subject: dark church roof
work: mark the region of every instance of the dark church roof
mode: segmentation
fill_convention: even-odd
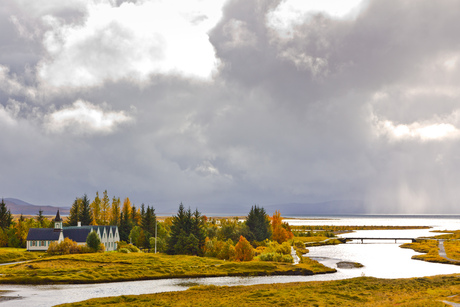
[[[90,232],[90,227],[65,227],[63,231],[64,233],[64,237],[72,240],[78,243],[85,242],[86,242],[87,237]]]
[[[56,231],[55,232],[53,228],[30,228],[26,240],[48,240],[52,241],[60,239],[59,238],[60,232]]]

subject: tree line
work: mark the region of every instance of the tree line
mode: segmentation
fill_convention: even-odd
[[[107,194],[107,190],[104,190],[102,199],[96,191],[96,196],[92,202],[85,193],[82,197],[76,198],[71,207],[65,226],[77,226],[79,221],[83,225],[99,225],[118,226],[120,238],[121,241],[130,242],[142,248],[150,249],[151,245],[151,237],[155,236],[156,215],[153,207],[142,205],[138,208],[130,201],[129,197],[125,198],[122,205],[119,197],[113,197],[111,201]]]
[[[26,245],[26,240],[29,228],[45,228],[52,227],[52,220],[48,219],[43,215],[43,212],[40,208],[38,213],[35,217],[25,218],[22,214],[15,220],[12,215],[10,211],[7,207],[3,199],[2,198],[0,205],[0,247],[7,247],[5,246],[20,248],[24,248]]]

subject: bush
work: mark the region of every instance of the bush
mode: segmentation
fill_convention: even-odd
[[[233,245],[233,241],[230,239],[228,239],[227,242],[224,242],[220,251],[218,252],[217,257],[218,259],[233,260],[235,259],[236,251],[234,246]]]
[[[82,250],[80,246],[78,246],[76,242],[68,238],[65,238],[64,240],[59,243],[53,242],[50,245],[47,251],[48,254],[53,255],[75,254],[82,253]]]
[[[139,248],[131,244],[127,244],[126,242],[122,241],[118,242],[117,243],[117,251],[121,252],[121,249],[126,249],[130,252],[134,252],[135,253],[140,252]]]
[[[291,247],[289,243],[288,242],[284,242],[281,244],[275,241],[271,241],[273,242],[270,242],[267,248],[267,252],[272,252],[286,255],[290,255],[291,251]]]
[[[236,244],[235,249],[236,253],[235,258],[238,261],[250,261],[253,259],[254,255],[253,249],[250,243],[242,236],[240,236],[240,241]]]
[[[298,248],[305,248],[305,243],[301,242],[303,241],[292,239],[291,241],[291,245]]]
[[[101,241],[99,237],[95,231],[93,231],[88,234],[86,241],[87,246],[93,251],[91,252],[104,252],[105,248],[104,247],[101,243]]]
[[[118,250],[118,252],[123,253],[130,253],[130,251],[126,248],[122,248]]]
[[[293,259],[291,255],[285,255],[278,253],[274,252],[270,252],[268,253],[262,254],[259,256],[259,260],[264,261],[284,262],[288,263],[292,263],[293,261]]]
[[[262,246],[257,247],[254,251],[254,255],[256,256],[260,255],[264,253],[266,249],[266,247]]]
[[[205,254],[204,252],[205,257],[215,257],[217,258],[220,251],[223,249],[225,242],[221,241],[216,238],[214,238],[211,240],[210,241],[207,237],[206,239],[205,244]]]

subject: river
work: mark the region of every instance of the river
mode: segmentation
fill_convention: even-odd
[[[312,281],[317,280],[333,280],[351,278],[365,275],[382,278],[405,278],[460,273],[460,266],[424,262],[410,259],[417,252],[407,249],[403,249],[398,246],[405,241],[400,241],[396,244],[392,241],[364,241],[364,243],[353,241],[349,243],[333,246],[310,247],[308,256],[318,260],[328,266],[337,268],[338,273],[312,276],[278,276],[256,277],[223,277],[157,280],[83,285],[47,285],[41,286],[1,285],[0,289],[12,291],[7,296],[21,298],[19,299],[0,302],[0,306],[52,306],[58,304],[85,300],[89,298],[186,290],[192,285],[225,285],[229,286]],[[396,226],[400,225],[431,226],[435,230],[460,230],[460,216],[356,216],[334,217],[324,217],[288,219],[287,222],[293,225],[379,225]],[[361,231],[344,235],[348,237],[416,237],[434,235],[425,229],[418,230],[383,230]],[[338,261],[350,261],[362,263],[364,268],[352,269],[340,269],[335,266]]]

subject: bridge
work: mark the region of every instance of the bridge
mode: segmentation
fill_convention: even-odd
[[[416,242],[416,238],[391,238],[373,237],[342,237],[337,239],[344,243],[345,243],[349,240],[361,240],[361,243],[364,243],[364,240],[395,240],[395,243],[397,243],[397,240],[403,240],[407,241]]]

